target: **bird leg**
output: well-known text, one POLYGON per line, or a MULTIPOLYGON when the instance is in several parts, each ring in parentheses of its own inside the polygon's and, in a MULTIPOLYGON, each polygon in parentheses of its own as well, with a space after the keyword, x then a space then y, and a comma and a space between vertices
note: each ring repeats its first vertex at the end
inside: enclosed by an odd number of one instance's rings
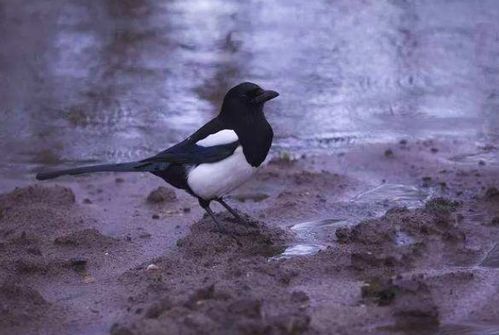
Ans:
POLYGON ((242 218, 236 211, 232 208, 221 198, 215 200, 218 202, 224 207, 241 223, 245 225, 251 226, 255 226, 255 225, 242 218))
POLYGON ((204 207, 205 211, 210 215, 214 222, 217 228, 218 232, 223 233, 227 233, 227 231, 223 228, 221 224, 216 217, 213 212, 210 208, 211 207, 204 207))
POLYGON ((213 220, 216 226, 218 231, 221 233, 226 233, 226 231, 222 226, 209 206, 209 201, 204 200, 202 199, 198 199, 199 201, 200 206, 206 211, 213 220))
POLYGON ((232 234, 226 231, 222 226, 209 206, 209 201, 199 199, 199 203, 202 208, 208 213, 213 220, 216 226, 219 233, 227 234, 229 236, 235 241, 237 245, 241 246, 242 245, 240 241, 232 234))

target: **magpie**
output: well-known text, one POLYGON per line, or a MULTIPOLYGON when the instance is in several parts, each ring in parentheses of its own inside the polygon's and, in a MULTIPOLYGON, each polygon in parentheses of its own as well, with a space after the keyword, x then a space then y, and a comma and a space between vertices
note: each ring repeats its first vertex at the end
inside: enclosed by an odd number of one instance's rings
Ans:
POLYGON ((265 160, 270 149, 273 138, 273 131, 263 112, 264 103, 278 96, 276 91, 263 89, 259 86, 250 82, 244 82, 230 89, 224 97, 219 114, 184 140, 153 156, 139 161, 123 163, 80 167, 63 170, 42 172, 36 175, 36 179, 43 180, 54 178, 65 175, 76 175, 84 173, 109 171, 120 172, 149 172, 161 178, 174 187, 184 190, 198 199, 200 205, 214 221, 219 231, 223 232, 222 226, 210 208, 210 201, 217 201, 224 207, 239 221, 245 222, 222 198, 248 180, 265 160))

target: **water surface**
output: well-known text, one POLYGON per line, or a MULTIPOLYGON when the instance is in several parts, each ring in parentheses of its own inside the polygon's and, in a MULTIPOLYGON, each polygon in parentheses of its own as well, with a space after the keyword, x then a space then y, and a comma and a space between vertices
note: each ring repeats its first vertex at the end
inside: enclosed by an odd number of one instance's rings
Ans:
POLYGON ((329 152, 359 143, 444 136, 462 138, 479 143, 497 143, 499 132, 499 4, 496 0, 458 1, 321 0, 315 1, 280 0, 274 1, 169 0, 29 1, 0 0, 0 117, 0 175, 24 174, 50 164, 71 165, 86 162, 126 161, 147 156, 174 143, 215 115, 224 92, 234 84, 248 80, 279 91, 282 95, 266 107, 277 136, 273 150, 329 152))

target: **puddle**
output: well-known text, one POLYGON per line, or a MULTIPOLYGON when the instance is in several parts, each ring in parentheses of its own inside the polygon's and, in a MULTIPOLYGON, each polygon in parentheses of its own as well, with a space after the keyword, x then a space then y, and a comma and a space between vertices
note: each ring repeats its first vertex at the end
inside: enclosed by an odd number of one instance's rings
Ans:
POLYGON ((499 325, 477 324, 462 324, 442 325, 435 334, 442 335, 499 335, 499 325))
POLYGON ((284 258, 296 256, 314 255, 315 254, 321 250, 323 250, 328 247, 327 246, 319 244, 299 244, 289 247, 280 255, 276 258, 284 258))
POLYGON ((340 225, 344 225, 348 224, 348 221, 344 219, 335 218, 325 219, 305 222, 296 224, 290 229, 299 235, 303 236, 303 235, 316 233, 322 230, 328 229, 335 228, 339 227, 340 225))
POLYGON ((487 254, 485 258, 480 264, 480 266, 487 267, 495 268, 499 268, 499 244, 496 244, 487 254))
POLYGON ((338 218, 331 218, 325 219, 304 222, 293 225, 290 229, 296 234, 296 240, 295 244, 288 246, 283 253, 276 257, 276 259, 297 256, 312 255, 323 249, 327 248, 328 244, 325 239, 331 240, 330 235, 334 233, 335 229, 341 226, 349 224, 347 220, 338 218))
POLYGON ((383 334, 398 334, 417 335, 421 334, 436 335, 499 335, 499 325, 472 323, 468 323, 466 324, 443 324, 435 328, 430 327, 430 329, 427 324, 414 324, 409 327, 391 326, 385 326, 377 328, 383 334))
MULTIPOLYGON (((426 200, 430 197, 430 193, 422 190, 414 186, 398 184, 382 184, 372 189, 357 195, 348 202, 334 204, 338 207, 331 209, 340 217, 308 221, 295 224, 290 228, 296 235, 295 243, 287 247, 283 253, 276 258, 309 255, 314 254, 332 244, 335 243, 336 238, 335 233, 336 229, 343 226, 353 226, 366 219, 382 216, 386 212, 387 207, 402 206, 409 208, 414 208, 423 206, 426 200)), ((403 232, 398 232, 396 238, 396 244, 400 246, 410 245, 414 242, 414 238, 403 232)))
POLYGON ((456 155, 448 159, 451 160, 450 161, 463 164, 473 165, 482 164, 495 166, 499 166, 499 156, 497 151, 492 149, 488 149, 490 150, 485 150, 481 152, 473 153, 468 153, 456 155))
POLYGON ((389 206, 404 206, 408 208, 414 208, 421 207, 431 194, 431 193, 411 185, 395 184, 382 184, 374 188, 359 194, 352 199, 352 201, 357 202, 373 203, 380 204, 386 207, 389 206))

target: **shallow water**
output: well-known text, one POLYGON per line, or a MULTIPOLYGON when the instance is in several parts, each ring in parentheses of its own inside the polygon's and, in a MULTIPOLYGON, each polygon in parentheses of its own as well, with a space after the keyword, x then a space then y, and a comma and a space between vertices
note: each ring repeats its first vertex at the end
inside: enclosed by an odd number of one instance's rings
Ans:
POLYGON ((0 137, 0 175, 22 174, 50 164, 69 165, 86 162, 126 161, 147 156, 181 139, 215 114, 225 89, 239 82, 249 80, 279 91, 282 95, 266 107, 277 136, 274 151, 330 151, 357 143, 376 142, 437 136, 465 137, 471 141, 483 144, 497 143, 499 132, 499 61, 499 3, 494 0, 468 1, 346 1, 244 1, 196 0, 156 1, 150 0, 54 1, 0 0, 0 102, 0 137))
POLYGON ((382 327, 378 329, 381 334, 393 334, 416 335, 422 334, 435 335, 499 335, 499 326, 494 324, 466 323, 464 324, 444 324, 434 328, 428 328, 428 324, 412 325, 408 327, 393 327, 393 329, 387 329, 387 327, 382 327), (421 330, 417 327, 421 327, 421 330))
MULTIPOLYGON (((332 212, 344 216, 335 218, 329 218, 296 223, 289 228, 295 233, 295 239, 294 243, 287 247, 281 255, 276 258, 308 255, 312 255, 326 248, 336 239, 335 234, 337 228, 355 225, 366 219, 370 219, 384 215, 389 208, 398 207, 416 208, 424 206, 424 203, 431 197, 431 192, 411 185, 397 184, 391 184, 387 183, 376 186, 366 191, 359 193, 347 201, 330 204, 332 212)), ((415 242, 412 237, 402 232, 398 232, 396 236, 395 243, 400 246, 408 245, 415 242)))
POLYGON ((480 264, 480 266, 496 268, 499 268, 499 244, 496 244, 487 254, 480 264))
POLYGON ((383 205, 384 207, 393 206, 412 208, 421 207, 428 198, 430 197, 431 193, 424 189, 409 185, 384 183, 383 184, 361 193, 356 196, 352 199, 353 202, 383 205))

